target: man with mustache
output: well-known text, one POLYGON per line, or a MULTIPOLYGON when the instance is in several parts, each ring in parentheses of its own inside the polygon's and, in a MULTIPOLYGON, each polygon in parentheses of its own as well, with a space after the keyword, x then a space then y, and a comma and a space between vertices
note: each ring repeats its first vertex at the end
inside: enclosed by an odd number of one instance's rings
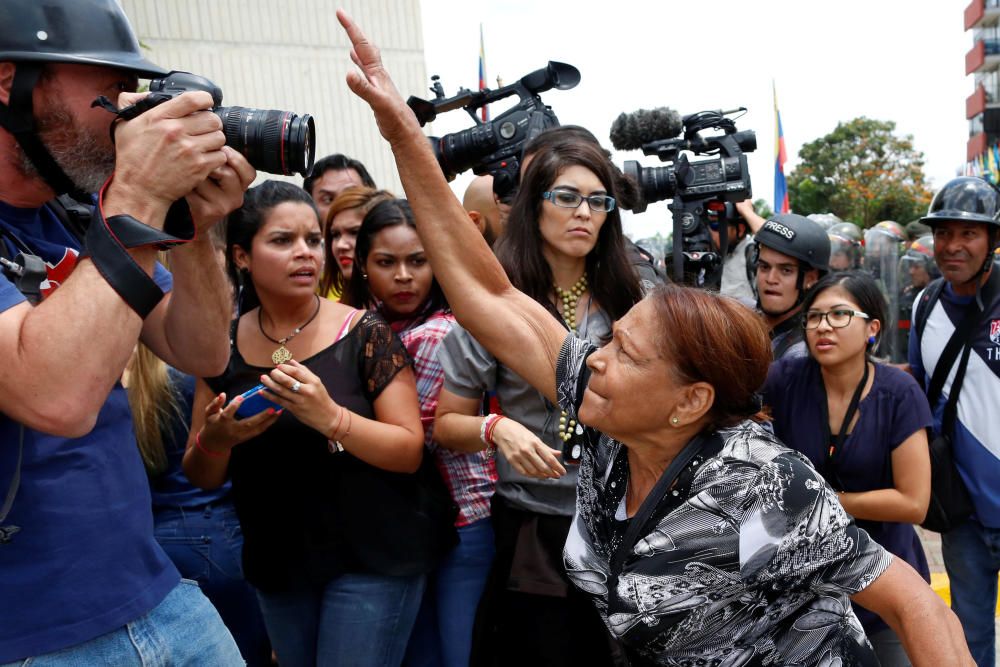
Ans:
POLYGON ((932 200, 928 214, 920 221, 931 226, 934 238, 934 259, 943 276, 929 285, 916 299, 909 343, 909 363, 914 376, 928 387, 949 340, 969 312, 973 319, 970 332, 945 377, 945 382, 933 404, 935 433, 941 433, 949 395, 959 392, 951 430, 953 458, 974 507, 972 516, 942 534, 942 552, 951 587, 952 608, 960 618, 971 653, 979 666, 995 665, 995 615, 998 573, 1000 569, 1000 437, 996 429, 996 415, 1000 413, 1000 278, 993 265, 993 253, 1000 243, 1000 194, 995 185, 977 177, 959 177, 947 183, 932 200), (963 380, 955 380, 963 363, 965 367, 963 380))

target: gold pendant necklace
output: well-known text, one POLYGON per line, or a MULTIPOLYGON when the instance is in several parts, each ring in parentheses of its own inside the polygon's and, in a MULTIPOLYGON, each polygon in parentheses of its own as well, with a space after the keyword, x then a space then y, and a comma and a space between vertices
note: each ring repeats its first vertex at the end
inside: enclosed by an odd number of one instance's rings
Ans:
POLYGON ((272 353, 271 358, 273 362, 276 366, 291 360, 293 356, 290 350, 287 349, 286 344, 312 322, 318 314, 320 309, 321 303, 319 296, 315 294, 316 302, 316 308, 312 314, 305 323, 294 329, 292 333, 285 337, 280 339, 275 339, 268 335, 263 326, 262 317, 263 307, 258 308, 258 325, 261 332, 268 340, 280 346, 272 353))

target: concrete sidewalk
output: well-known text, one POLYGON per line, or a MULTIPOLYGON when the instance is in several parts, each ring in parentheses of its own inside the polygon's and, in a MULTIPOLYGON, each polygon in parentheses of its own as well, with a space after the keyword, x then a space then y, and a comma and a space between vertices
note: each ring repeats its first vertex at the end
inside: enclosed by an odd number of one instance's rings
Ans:
MULTIPOLYGON (((923 545, 931 574, 931 588, 950 605, 951 599, 948 577, 945 571, 941 550, 941 541, 940 534, 916 527, 917 533, 923 545)), ((1000 600, 998 600, 996 615, 996 643, 998 656, 1000 654, 1000 600)))

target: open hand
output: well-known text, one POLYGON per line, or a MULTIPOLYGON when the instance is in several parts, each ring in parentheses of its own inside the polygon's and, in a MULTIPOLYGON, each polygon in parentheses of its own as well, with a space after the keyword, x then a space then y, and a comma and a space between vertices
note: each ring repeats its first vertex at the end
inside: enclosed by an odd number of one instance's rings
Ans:
POLYGON ((253 438, 267 430, 280 416, 281 412, 270 409, 244 419, 237 419, 235 414, 243 400, 239 396, 225 406, 226 394, 221 392, 205 408, 205 423, 201 432, 201 445, 211 451, 224 451, 253 438))
POLYGON ((354 93, 368 103, 373 110, 381 135, 393 145, 413 130, 420 132, 419 125, 414 114, 403 100, 382 63, 378 47, 368 40, 359 27, 343 9, 337 9, 337 16, 352 44, 351 58, 361 71, 352 71, 347 74, 347 84, 354 93))
POLYGON ((544 479, 556 479, 566 474, 566 469, 557 459, 563 453, 547 446, 533 433, 521 424, 509 418, 505 418, 496 423, 493 433, 493 440, 499 450, 517 472, 526 476, 544 479))

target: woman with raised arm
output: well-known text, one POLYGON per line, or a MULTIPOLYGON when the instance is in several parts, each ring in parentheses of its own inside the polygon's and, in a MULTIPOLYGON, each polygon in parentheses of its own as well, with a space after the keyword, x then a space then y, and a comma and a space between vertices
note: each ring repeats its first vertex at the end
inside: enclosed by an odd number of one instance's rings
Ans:
POLYGON ((337 13, 353 45, 352 58, 362 71, 348 74, 348 86, 371 105, 383 136, 390 142, 428 257, 459 321, 490 351, 558 405, 585 424, 576 516, 565 550, 565 565, 574 584, 590 596, 610 629, 627 645, 635 665, 721 664, 873 665, 876 659, 849 604, 850 598, 880 614, 902 639, 913 662, 919 665, 973 664, 956 617, 908 565, 887 553, 851 522, 833 492, 803 456, 784 447, 750 418, 760 406, 753 391, 763 384, 770 361, 769 340, 760 319, 735 301, 704 291, 677 287, 660 287, 615 323, 613 341, 601 349, 568 333, 543 305, 514 289, 452 195, 413 114, 398 95, 374 47, 343 11, 337 13))
POLYGON ((267 181, 247 192, 244 202, 227 220, 227 266, 232 280, 243 282, 242 310, 232 329, 231 357, 223 375, 197 382, 190 439, 183 461, 185 473, 198 486, 211 490, 231 479, 233 500, 244 535, 243 562, 245 577, 257 590, 267 630, 282 667, 343 664, 383 667, 399 666, 419 606, 427 574, 435 566, 439 553, 426 549, 427 515, 420 511, 417 472, 423 457, 423 439, 415 384, 406 350, 381 316, 318 297, 316 290, 323 263, 323 239, 315 205, 304 190, 287 182, 267 181), (256 414, 242 394, 261 384, 273 406, 256 414))

